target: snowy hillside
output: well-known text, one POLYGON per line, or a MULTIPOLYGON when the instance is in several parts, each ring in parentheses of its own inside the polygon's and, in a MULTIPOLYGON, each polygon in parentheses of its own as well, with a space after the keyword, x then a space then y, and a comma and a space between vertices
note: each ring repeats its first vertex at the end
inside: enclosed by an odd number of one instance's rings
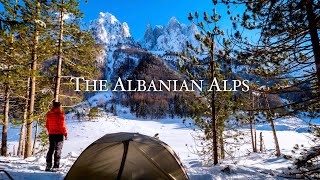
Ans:
POLYGON ((177 52, 181 52, 185 50, 187 41, 194 46, 199 47, 199 44, 194 35, 199 33, 197 28, 195 24, 188 26, 184 24, 180 24, 176 18, 172 17, 166 26, 157 25, 153 30, 152 27, 149 23, 147 26, 144 37, 139 42, 142 47, 150 51, 154 51, 177 52))
MULTIPOLYGON (((251 147, 248 128, 242 130, 246 135, 240 147, 234 154, 234 158, 228 158, 219 165, 214 167, 210 167, 203 164, 198 155, 191 153, 196 146, 196 143, 193 138, 194 131, 182 124, 182 119, 163 119, 159 120, 147 119, 139 119, 130 114, 129 109, 117 107, 119 116, 104 114, 101 117, 91 121, 84 120, 80 121, 76 119, 74 114, 67 114, 67 126, 69 138, 64 144, 61 163, 62 167, 62 172, 56 173, 51 172, 47 173, 43 171, 45 167, 45 153, 23 160, 17 157, 0 157, 0 168, 4 168, 15 179, 62 179, 66 174, 76 159, 86 147, 99 138, 108 133, 123 132, 136 132, 147 135, 152 136, 159 132, 159 139, 170 145, 182 161, 190 178, 195 179, 207 180, 212 179, 260 179, 264 178, 273 179, 281 179, 282 171, 287 169, 293 162, 282 157, 278 158, 274 157, 274 146, 272 133, 268 125, 258 126, 258 133, 262 132, 264 137, 265 153, 250 153, 251 147)), ((276 128, 281 131, 277 131, 282 153, 288 155, 296 155, 291 152, 297 142, 301 143, 305 147, 311 146, 312 144, 309 138, 310 134, 297 131, 293 126, 301 128, 306 126, 303 121, 291 117, 276 121, 276 128), (288 127, 284 127, 287 123, 288 127)), ((9 149, 12 149, 13 145, 17 144, 18 134, 11 133, 19 130, 12 128, 9 131, 10 136, 9 149)), ((0 179, 5 179, 5 175, 0 172, 0 179)), ((100 95, 95 97, 100 99, 100 95)), ((90 100, 94 101, 94 97, 90 100)))

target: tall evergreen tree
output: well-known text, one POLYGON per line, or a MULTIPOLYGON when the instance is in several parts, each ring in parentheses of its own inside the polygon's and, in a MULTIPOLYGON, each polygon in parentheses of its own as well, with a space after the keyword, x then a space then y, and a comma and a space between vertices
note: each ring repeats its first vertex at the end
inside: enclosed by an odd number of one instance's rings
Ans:
POLYGON ((191 105, 193 109, 197 109, 196 112, 202 112, 204 113, 191 115, 195 125, 199 127, 204 135, 200 139, 202 142, 203 148, 200 152, 200 154, 207 157, 209 156, 209 160, 212 160, 214 165, 218 164, 219 158, 224 158, 224 139, 223 134, 225 126, 225 121, 229 119, 234 104, 231 100, 232 92, 217 91, 222 89, 217 86, 210 86, 216 82, 220 82, 230 76, 230 69, 228 68, 222 70, 221 62, 223 62, 230 65, 231 61, 230 54, 230 45, 229 41, 225 39, 221 42, 222 46, 218 46, 219 37, 223 36, 224 32, 217 27, 217 23, 221 17, 214 10, 214 14, 209 17, 205 11, 202 22, 197 11, 194 16, 191 12, 188 19, 196 24, 201 29, 200 34, 195 35, 201 46, 202 47, 194 47, 188 43, 186 52, 180 54, 179 67, 181 71, 191 79, 196 80, 204 80, 207 88, 202 91, 198 100, 191 105), (208 58, 200 58, 205 56, 208 58))
POLYGON ((25 150, 24 157, 26 158, 31 156, 32 154, 32 132, 33 128, 34 112, 34 108, 36 92, 36 79, 38 71, 38 52, 40 24, 41 20, 40 19, 41 5, 40 1, 31 2, 27 1, 26 4, 26 10, 29 10, 29 13, 24 15, 31 17, 33 28, 32 29, 32 34, 33 38, 32 45, 32 54, 31 67, 30 82, 29 101, 29 105, 27 121, 27 130, 26 137, 25 150))
POLYGON ((54 41, 59 43, 56 47, 55 54, 57 55, 56 62, 55 70, 54 93, 54 101, 60 101, 59 95, 63 95, 64 99, 70 98, 66 94, 61 93, 61 88, 66 92, 70 92, 70 83, 68 87, 66 83, 70 80, 65 78, 63 82, 61 77, 84 76, 87 80, 98 76, 98 71, 96 71, 97 65, 95 61, 95 57, 100 53, 101 48, 95 43, 94 39, 88 31, 81 27, 81 20, 83 17, 83 13, 80 12, 79 7, 79 2, 75 0, 52 0, 50 5, 52 8, 50 9, 52 25, 51 29, 53 35, 54 41), (61 82, 66 84, 66 85, 62 86, 61 82))
MULTIPOLYGON (((50 3, 46 1, 34 1, 22 0, 20 7, 21 14, 19 18, 23 23, 24 29, 19 32, 20 37, 26 44, 26 50, 21 52, 25 53, 29 60, 28 64, 29 68, 28 67, 29 71, 28 75, 30 80, 29 86, 28 107, 26 125, 26 136, 24 157, 26 158, 32 156, 32 150, 33 126, 34 120, 38 118, 38 116, 40 109, 36 105, 36 100, 39 101, 36 96, 40 96, 39 92, 43 93, 50 85, 46 79, 47 75, 43 71, 45 64, 45 60, 49 59, 52 55, 51 47, 53 43, 53 41, 50 33, 48 33, 49 24, 50 24, 48 16, 49 16, 48 9, 50 3)), ((28 79, 26 78, 25 82, 27 85, 28 79)))
POLYGON ((12 91, 11 87, 15 84, 14 80, 19 76, 18 71, 19 67, 17 67, 19 59, 19 55, 21 57, 18 53, 19 46, 17 42, 16 35, 20 24, 16 20, 18 12, 18 1, 14 2, 7 2, 3 3, 4 7, 6 11, 1 14, 3 21, 7 22, 3 27, 0 32, 1 49, 1 56, 0 67, 1 71, 0 78, 0 82, 3 87, 4 91, 3 118, 2 130, 1 155, 6 156, 7 154, 7 138, 9 123, 9 114, 10 102, 12 98, 12 91))

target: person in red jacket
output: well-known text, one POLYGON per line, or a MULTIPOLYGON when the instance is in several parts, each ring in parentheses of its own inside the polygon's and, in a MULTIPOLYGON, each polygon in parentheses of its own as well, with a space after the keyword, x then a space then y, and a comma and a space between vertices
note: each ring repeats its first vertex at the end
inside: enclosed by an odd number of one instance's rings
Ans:
POLYGON ((53 108, 49 111, 46 117, 46 128, 48 132, 49 136, 49 149, 46 157, 46 161, 47 165, 45 170, 48 171, 54 170, 52 171, 58 170, 60 162, 62 146, 63 146, 63 143, 64 137, 66 141, 67 139, 67 131, 65 123, 65 118, 63 113, 62 110, 60 102, 54 102, 53 104, 53 108), (54 152, 54 165, 52 170, 52 158, 54 152))

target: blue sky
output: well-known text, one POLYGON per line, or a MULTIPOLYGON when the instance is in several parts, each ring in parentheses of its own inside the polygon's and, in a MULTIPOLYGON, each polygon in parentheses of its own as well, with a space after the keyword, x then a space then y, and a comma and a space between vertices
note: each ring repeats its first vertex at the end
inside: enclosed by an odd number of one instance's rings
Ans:
MULTIPOLYGON (((100 12, 109 12, 115 16, 119 21, 123 22, 127 22, 130 28, 131 34, 136 40, 143 37, 146 26, 149 22, 153 27, 156 25, 163 25, 167 24, 171 17, 175 16, 179 22, 186 24, 190 24, 187 18, 189 13, 197 11, 202 14, 203 11, 208 11, 206 12, 211 13, 214 7, 211 0, 89 0, 87 4, 82 0, 80 2, 80 7, 81 11, 85 13, 84 21, 89 23, 89 21, 97 18, 100 12)), ((231 25, 228 20, 230 16, 226 16, 226 8, 220 6, 216 7, 218 14, 224 15, 222 20, 223 24, 231 25)))
MULTIPOLYGON (((195 13, 193 12, 198 11, 201 15, 205 10, 209 15, 212 14, 213 7, 218 14, 222 15, 222 19, 219 23, 220 28, 225 30, 230 29, 231 23, 229 19, 231 17, 227 13, 226 6, 222 5, 215 6, 212 4, 212 0, 88 0, 88 3, 85 3, 85 0, 80 0, 80 10, 85 14, 84 21, 85 23, 89 23, 91 19, 92 20, 98 18, 99 12, 109 12, 115 16, 119 21, 123 22, 127 22, 130 28, 130 32, 136 41, 137 40, 143 37, 147 24, 150 23, 153 27, 156 25, 166 25, 172 16, 176 17, 180 23, 189 24, 191 23, 187 18, 190 12, 195 13)), ((239 8, 233 9, 231 13, 236 13, 242 10, 239 8)), ((0 3, 0 11, 4 11, 2 6, 0 3)))

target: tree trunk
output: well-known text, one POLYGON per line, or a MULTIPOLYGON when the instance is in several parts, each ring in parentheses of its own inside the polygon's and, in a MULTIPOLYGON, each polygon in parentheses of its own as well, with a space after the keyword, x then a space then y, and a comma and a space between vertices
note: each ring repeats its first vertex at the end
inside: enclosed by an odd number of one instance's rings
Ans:
POLYGON ((254 142, 255 152, 257 152, 257 137, 256 124, 256 120, 254 119, 253 127, 254 137, 254 142))
POLYGON ((16 154, 16 146, 14 145, 13 147, 12 156, 15 156, 16 154))
POLYGON ((251 139, 253 152, 256 152, 255 142, 254 138, 253 125, 251 117, 250 118, 250 129, 251 139))
POLYGON ((9 98, 10 94, 9 90, 10 88, 8 83, 6 83, 5 88, 5 99, 4 114, 4 118, 2 132, 2 139, 1 154, 2 156, 6 156, 7 154, 7 138, 8 128, 9 112, 9 98))
POLYGON ((32 155, 36 154, 35 153, 36 148, 34 147, 36 147, 36 143, 38 134, 38 120, 36 123, 36 127, 35 132, 33 144, 32 155))
POLYGON ((22 147, 22 153, 21 151, 22 154, 20 155, 24 156, 25 149, 26 137, 25 135, 24 143, 22 147))
POLYGON ((25 146, 25 137, 26 139, 25 132, 26 124, 28 109, 28 104, 29 100, 28 98, 30 82, 30 78, 28 78, 27 86, 27 90, 25 98, 25 103, 24 107, 22 123, 20 131, 20 135, 18 149, 17 154, 18 156, 22 156, 23 155, 23 151, 24 147, 22 146, 25 146))
POLYGON ((219 135, 220 137, 219 136, 220 151, 220 157, 221 159, 225 159, 225 153, 224 146, 223 131, 224 128, 221 126, 220 129, 221 127, 219 135))
POLYGON ((271 118, 270 121, 271 125, 274 138, 276 149, 276 155, 278 158, 281 154, 279 145, 277 136, 275 127, 274 122, 271 118))
MULTIPOLYGON (((281 154, 279 145, 277 136, 275 127, 274 123, 274 119, 273 121, 272 117, 269 118, 269 119, 272 130, 275 143, 276 151, 276 155, 278 158, 281 154)), ((264 95, 265 100, 267 107, 269 111, 270 116, 273 116, 272 115, 272 111, 271 113, 270 105, 269 103, 266 95, 264 95)))
MULTIPOLYGON (((254 116, 252 111, 250 111, 250 131, 251 135, 252 147, 254 153, 258 152, 257 151, 256 142, 256 135, 253 126, 254 116)), ((251 104, 251 105, 253 111, 255 107, 254 106, 254 96, 251 92, 252 97, 251 104)))
POLYGON ((254 141, 254 145, 256 152, 258 152, 257 148, 258 150, 257 143, 257 130, 256 126, 257 128, 256 124, 257 124, 255 120, 254 119, 253 127, 254 141))
POLYGON ((63 24, 64 11, 63 9, 64 1, 62 0, 61 3, 60 20, 60 27, 59 38, 58 53, 57 70, 56 75, 55 90, 54 94, 55 102, 59 102, 60 87, 61 77, 61 73, 62 59, 63 49, 62 51, 63 41, 63 35, 64 31, 63 24))
MULTIPOLYGON (((25 148, 24 158, 27 158, 31 156, 32 152, 32 134, 33 124, 34 104, 35 100, 36 82, 37 60, 38 56, 37 52, 39 37, 38 38, 39 34, 38 26, 39 25, 35 24, 34 40, 32 57, 31 72, 30 88, 29 99, 29 111, 27 121, 27 132, 25 148)), ((36 19, 38 19, 39 15, 40 2, 38 0, 36 7, 36 15, 37 15, 36 19)))
POLYGON ((23 148, 24 150, 23 146, 25 145, 25 140, 24 142, 25 138, 25 128, 26 124, 24 119, 20 129, 20 134, 18 148, 17 155, 19 156, 23 156, 23 148))
MULTIPOLYGON (((254 113, 252 117, 253 121, 253 128, 254 138, 254 142, 255 152, 257 152, 257 139, 256 124, 256 119, 254 117, 254 113)), ((253 109, 255 109, 255 104, 256 100, 255 99, 255 95, 253 95, 253 109)))
MULTIPOLYGON (((213 143, 212 141, 213 149, 213 155, 214 165, 218 164, 218 145, 217 138, 218 140, 217 131, 217 127, 215 107, 215 90, 213 87, 212 94, 211 104, 212 126, 212 133, 213 143)), ((214 37, 215 36, 211 37, 211 43, 210 62, 210 66, 211 78, 211 82, 213 82, 215 76, 214 61, 214 37)))
POLYGON ((313 0, 306 0, 307 19, 308 21, 309 28, 309 32, 311 39, 312 46, 313 48, 314 58, 316 66, 316 71, 318 82, 318 86, 320 91, 320 50, 319 35, 318 33, 316 16, 314 12, 313 4, 313 0))
POLYGON ((260 151, 262 154, 263 150, 263 139, 262 132, 260 132, 260 151))
POLYGON ((25 129, 25 121, 24 118, 20 129, 20 134, 18 147, 17 154, 18 156, 22 156, 23 154, 22 150, 23 148, 22 146, 24 145, 25 129))

